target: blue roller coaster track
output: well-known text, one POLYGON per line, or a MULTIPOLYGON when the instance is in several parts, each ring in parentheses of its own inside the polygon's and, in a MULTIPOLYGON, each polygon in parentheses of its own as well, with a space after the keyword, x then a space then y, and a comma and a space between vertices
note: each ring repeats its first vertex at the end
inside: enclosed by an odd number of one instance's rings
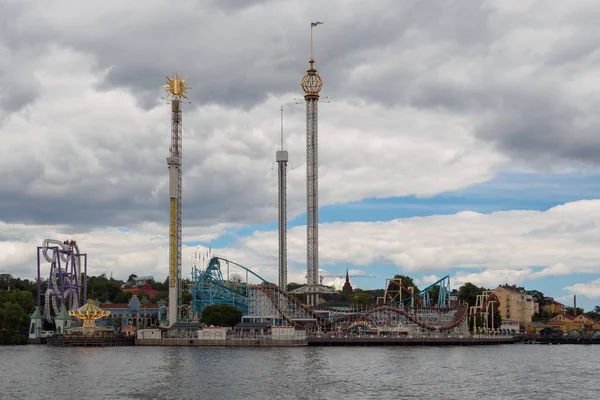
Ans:
MULTIPOLYGON (((392 305, 398 305, 403 304, 405 305, 413 299, 417 300, 421 307, 427 307, 448 308, 450 305, 450 277, 447 275, 440 279, 419 292, 404 298, 400 301, 393 301, 387 304, 392 305), (437 298, 435 301, 435 305, 432 301, 431 294, 436 288, 439 288, 437 298)), ((392 279, 393 283, 398 286, 398 293, 403 289, 406 290, 399 280, 392 279)))
POLYGON ((190 286, 190 290, 192 297, 192 302, 193 314, 201 317, 205 309, 210 306, 220 304, 227 304, 235 307, 246 314, 248 310, 248 289, 249 279, 257 278, 260 283, 270 283, 249 269, 239 264, 227 259, 215 256, 211 258, 205 270, 199 270, 195 265, 192 271, 192 283, 190 286), (245 277, 236 274, 231 276, 229 274, 229 268, 231 264, 245 273, 245 277), (224 263, 226 269, 224 278, 221 264, 224 263))

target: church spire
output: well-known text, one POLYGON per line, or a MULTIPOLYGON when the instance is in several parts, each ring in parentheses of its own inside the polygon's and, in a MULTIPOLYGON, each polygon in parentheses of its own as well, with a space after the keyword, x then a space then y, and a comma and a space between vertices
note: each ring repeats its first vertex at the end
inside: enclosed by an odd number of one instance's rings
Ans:
POLYGON ((349 280, 349 272, 347 268, 346 275, 346 280, 342 289, 342 292, 349 293, 353 292, 353 288, 349 280))

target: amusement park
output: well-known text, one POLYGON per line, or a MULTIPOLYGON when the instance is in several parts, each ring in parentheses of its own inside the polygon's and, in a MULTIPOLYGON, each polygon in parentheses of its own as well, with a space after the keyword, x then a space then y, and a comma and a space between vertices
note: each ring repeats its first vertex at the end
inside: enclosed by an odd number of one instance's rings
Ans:
MULTIPOLYGON (((209 254, 196 254, 191 276, 180 289, 190 298, 189 304, 177 304, 177 320, 169 324, 169 302, 161 301, 155 304, 141 303, 135 294, 127 304, 100 303, 87 298, 87 255, 80 252, 77 242, 46 239, 38 249, 38 288, 45 282, 46 292, 38 291, 37 308, 31 316, 30 339, 44 339, 49 343, 72 343, 76 338, 84 339, 101 338, 108 343, 118 337, 128 338, 131 345, 136 338, 138 344, 172 344, 181 343, 201 345, 240 345, 250 340, 255 346, 257 338, 272 345, 307 344, 311 338, 316 343, 325 339, 333 343, 345 340, 400 341, 408 343, 416 339, 473 340, 468 323, 482 317, 489 322, 489 332, 493 331, 493 308, 497 299, 495 295, 479 296, 477 307, 458 300, 451 289, 449 275, 418 291, 412 286, 406 287, 400 278, 387 279, 382 295, 365 304, 358 305, 349 301, 340 300, 340 294, 331 287, 323 286, 322 292, 311 298, 316 304, 308 304, 304 286, 289 291, 263 278, 251 270, 234 261, 209 254), (206 309, 223 304, 236 309, 241 316, 240 322, 232 327, 208 326, 200 322, 206 309), (49 270, 47 277, 42 275, 41 270, 49 270)), ((353 292, 347 276, 343 292, 353 292)), ((507 336, 494 337, 507 342, 507 336)))
MULTIPOLYGON (((318 173, 318 105, 324 81, 317 72, 312 52, 312 29, 321 23, 311 23, 311 45, 309 66, 300 83, 306 105, 306 283, 292 289, 288 286, 287 269, 287 204, 286 183, 288 152, 282 147, 274 154, 278 172, 278 241, 279 255, 278 282, 270 282, 240 263, 209 253, 199 253, 194 256, 191 277, 182 278, 182 131, 183 105, 189 89, 186 78, 181 78, 177 73, 163 85, 171 110, 169 153, 167 159, 169 182, 169 252, 168 299, 159 299, 154 303, 144 303, 134 294, 127 304, 101 303, 93 300, 88 292, 88 257, 74 240, 46 239, 37 249, 37 308, 31 316, 29 338, 60 346, 71 345, 135 344, 142 345, 269 345, 348 344, 360 339, 363 343, 407 344, 442 343, 450 344, 507 343, 513 339, 506 331, 502 334, 494 318, 500 302, 494 292, 478 295, 473 304, 459 299, 451 287, 450 276, 445 276, 421 290, 408 286, 398 277, 387 279, 382 294, 359 306, 350 302, 340 305, 338 292, 333 288, 322 284, 319 262, 318 173), (206 311, 215 305, 236 309, 241 316, 239 323, 231 327, 207 325, 201 321, 206 311), (42 293, 42 283, 47 289, 42 293)), ((353 291, 347 276, 343 292, 353 291)))

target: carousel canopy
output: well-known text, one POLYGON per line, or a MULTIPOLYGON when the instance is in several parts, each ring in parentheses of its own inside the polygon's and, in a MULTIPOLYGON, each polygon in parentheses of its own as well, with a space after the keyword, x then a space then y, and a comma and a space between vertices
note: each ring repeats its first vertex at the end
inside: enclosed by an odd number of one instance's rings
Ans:
POLYGON ((95 320, 100 318, 109 316, 111 311, 106 311, 99 308, 95 305, 91 299, 88 299, 87 303, 83 306, 76 310, 68 312, 70 316, 83 320, 95 320))

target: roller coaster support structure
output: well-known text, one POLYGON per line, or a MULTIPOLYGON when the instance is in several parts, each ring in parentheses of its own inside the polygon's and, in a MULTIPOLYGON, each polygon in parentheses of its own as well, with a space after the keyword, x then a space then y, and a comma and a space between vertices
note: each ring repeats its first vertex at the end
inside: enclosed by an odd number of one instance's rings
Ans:
POLYGON ((267 281, 247 268, 235 262, 219 257, 212 257, 204 270, 200 270, 195 265, 192 272, 192 283, 190 287, 192 298, 192 314, 201 317, 206 307, 218 304, 227 304, 236 307, 245 315, 248 311, 248 292, 249 280, 253 277, 260 282, 267 283, 267 281), (245 277, 229 275, 229 271, 230 263, 240 269, 245 273, 245 277), (224 262, 226 269, 226 273, 223 277, 222 266, 224 262))
POLYGON ((48 322, 53 322, 55 316, 59 314, 61 309, 64 305, 67 311, 79 308, 87 297, 87 254, 81 254, 77 243, 72 240, 61 241, 50 239, 45 239, 42 246, 37 248, 37 299, 38 309, 43 311, 44 319, 48 322), (41 272, 42 258, 50 264, 50 268, 45 295, 45 300, 43 308, 41 298, 41 285, 42 277, 41 272), (81 267, 81 261, 83 257, 84 270, 82 274, 81 267))

